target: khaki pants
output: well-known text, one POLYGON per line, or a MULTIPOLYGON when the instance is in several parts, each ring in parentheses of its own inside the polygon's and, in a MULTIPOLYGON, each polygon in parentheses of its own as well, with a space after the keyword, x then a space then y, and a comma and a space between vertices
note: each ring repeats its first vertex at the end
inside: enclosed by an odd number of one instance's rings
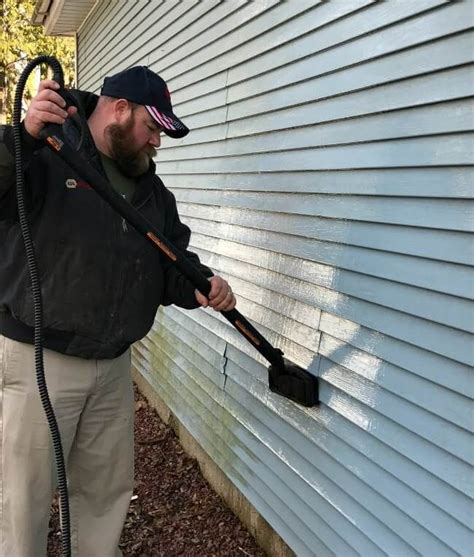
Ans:
MULTIPOLYGON (((85 360, 64 355, 44 349, 45 373, 49 394, 60 430, 67 469, 70 503, 72 555, 82 557, 114 557, 121 555, 118 544, 127 513, 133 489, 133 426, 134 408, 133 391, 130 373, 130 351, 113 360, 85 360)), ((0 377, 1 381, 0 404, 1 465, 0 470, 0 557, 44 557, 46 552, 49 512, 56 483, 56 473, 50 433, 38 393, 34 365, 34 350, 32 346, 8 339, 0 335, 0 377)))

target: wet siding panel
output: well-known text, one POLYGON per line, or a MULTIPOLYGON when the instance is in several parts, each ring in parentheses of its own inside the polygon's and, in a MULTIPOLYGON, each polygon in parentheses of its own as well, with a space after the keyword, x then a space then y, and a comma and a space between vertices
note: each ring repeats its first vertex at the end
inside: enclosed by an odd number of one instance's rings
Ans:
POLYGON ((98 92, 104 76, 135 64, 147 64, 168 80, 176 111, 194 131, 181 141, 164 138, 157 160, 158 172, 177 197, 182 218, 193 230, 191 245, 205 263, 232 283, 241 312, 292 360, 320 378, 321 404, 308 410, 268 392, 265 362, 219 314, 206 310, 160 309, 151 333, 134 348, 134 364, 218 465, 298 555, 468 555, 472 545, 473 383, 472 377, 473 229, 472 70, 473 18, 471 3, 436 0, 374 2, 370 0, 281 2, 276 0, 130 2, 114 0, 99 3, 78 34, 79 87, 98 92))

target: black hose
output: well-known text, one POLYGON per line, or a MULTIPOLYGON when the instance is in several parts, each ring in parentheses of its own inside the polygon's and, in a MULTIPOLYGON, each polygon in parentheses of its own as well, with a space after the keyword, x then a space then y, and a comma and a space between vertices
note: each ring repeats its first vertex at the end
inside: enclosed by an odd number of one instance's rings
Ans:
POLYGON ((15 93, 13 117, 13 130, 16 176, 16 187, 19 221, 25 247, 33 294, 34 310, 34 334, 36 379, 41 400, 47 419, 52 437, 57 471, 60 500, 62 548, 62 556, 71 557, 70 519, 66 471, 61 439, 56 419, 49 396, 45 379, 42 340, 42 326, 43 318, 41 286, 38 274, 37 262, 24 200, 24 172, 23 168, 20 124, 21 118, 22 101, 25 84, 32 70, 42 63, 48 64, 53 70, 55 79, 63 86, 63 72, 59 61, 53 57, 47 56, 39 56, 30 62, 21 74, 15 93))

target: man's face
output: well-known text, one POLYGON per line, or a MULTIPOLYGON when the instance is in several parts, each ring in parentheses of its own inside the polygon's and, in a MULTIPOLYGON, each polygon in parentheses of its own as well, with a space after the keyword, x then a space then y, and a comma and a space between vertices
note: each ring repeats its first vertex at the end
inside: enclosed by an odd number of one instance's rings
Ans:
POLYGON ((151 159, 156 155, 156 151, 161 142, 160 137, 161 128, 155 122, 143 106, 137 106, 134 110, 130 109, 130 113, 126 119, 121 123, 117 123, 109 124, 105 129, 105 133, 113 157, 119 167, 124 174, 131 177, 136 177, 141 175, 147 171, 149 167, 151 159))

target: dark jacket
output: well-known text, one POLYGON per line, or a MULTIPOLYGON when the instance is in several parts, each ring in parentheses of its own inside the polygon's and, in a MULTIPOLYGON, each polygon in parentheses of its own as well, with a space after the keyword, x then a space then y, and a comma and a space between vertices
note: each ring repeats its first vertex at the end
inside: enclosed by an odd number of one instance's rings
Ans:
MULTIPOLYGON (((118 215, 66 164, 22 129, 23 138, 27 205, 42 286, 44 319, 44 346, 63 353, 84 358, 113 358, 124 352, 130 344, 144 337, 150 329, 159 305, 175 304, 190 309, 198 307, 192 284, 161 254, 118 215)), ((0 334, 27 343, 33 343, 34 312, 30 281, 16 207, 15 176, 11 127, 5 126, 0 132, 0 334)), ((155 168, 152 164, 150 170, 139 179, 132 203, 146 218, 210 277, 213 272, 199 263, 197 255, 186 251, 190 236, 189 228, 180 222, 174 196, 155 174, 155 168)), ((105 175, 98 153, 89 134, 83 147, 88 160, 105 175)), ((76 92, 86 114, 90 114, 97 103, 97 96, 87 93, 76 92)))

